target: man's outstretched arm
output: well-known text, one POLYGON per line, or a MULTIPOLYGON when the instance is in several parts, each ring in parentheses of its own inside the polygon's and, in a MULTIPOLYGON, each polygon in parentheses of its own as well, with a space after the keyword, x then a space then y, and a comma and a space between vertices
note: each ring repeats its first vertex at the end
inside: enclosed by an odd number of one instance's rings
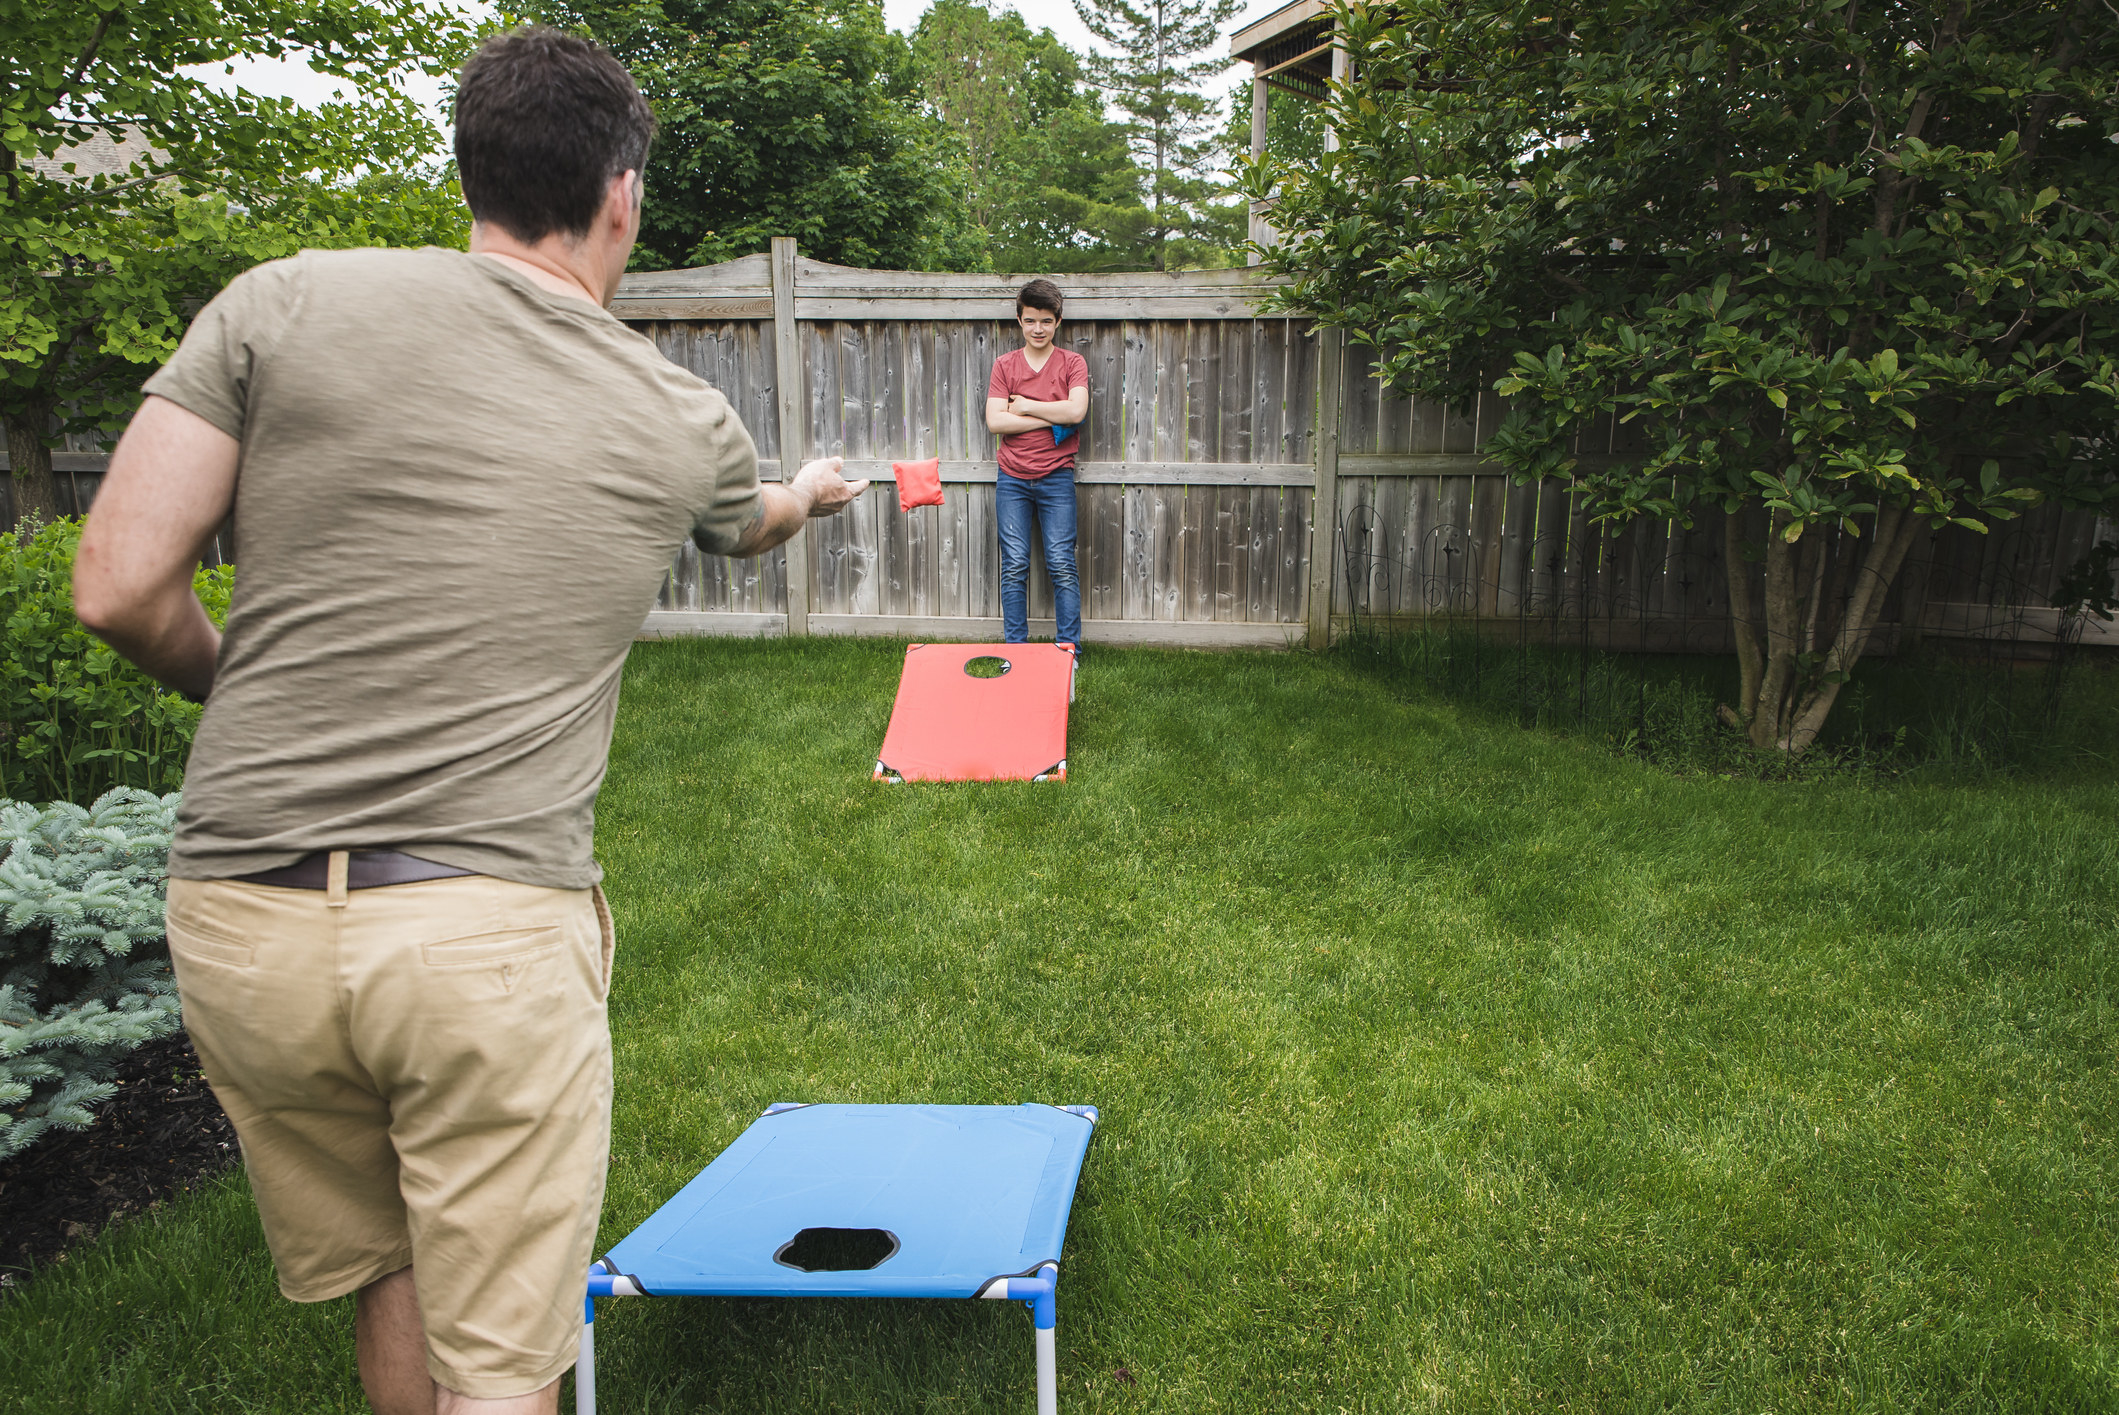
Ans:
POLYGON ((729 554, 738 557, 756 556, 792 538, 810 518, 834 514, 859 496, 870 483, 866 479, 849 484, 841 475, 842 458, 834 457, 805 464, 790 483, 761 485, 760 511, 729 554))
POLYGON ((73 575, 74 612, 83 624, 126 658, 165 685, 202 699, 212 687, 221 637, 194 593, 193 576, 202 552, 232 506, 241 443, 171 400, 149 395, 122 435, 81 537, 73 575))

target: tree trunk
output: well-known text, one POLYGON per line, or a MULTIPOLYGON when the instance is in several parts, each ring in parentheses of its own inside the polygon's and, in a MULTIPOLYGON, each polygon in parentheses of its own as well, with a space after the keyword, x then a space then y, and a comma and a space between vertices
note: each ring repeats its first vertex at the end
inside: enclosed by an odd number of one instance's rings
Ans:
POLYGON ((1734 725, 1744 726, 1743 713, 1748 713, 1756 701, 1763 674, 1763 656, 1759 636, 1760 619, 1752 589, 1749 562, 1745 559, 1742 533, 1743 513, 1741 509, 1725 515, 1724 532, 1724 565, 1733 638, 1740 674, 1739 701, 1743 706, 1734 725))
POLYGON ((1158 120, 1155 143, 1156 162, 1154 177, 1154 202, 1153 215, 1154 231, 1153 270, 1163 272, 1166 267, 1166 252, 1165 245, 1168 232, 1163 217, 1164 189, 1164 144, 1162 130, 1158 120))
POLYGON ((1801 752, 1811 745, 1822 728, 1844 681, 1864 652, 1892 587, 1920 530, 1922 517, 1907 508, 1885 507, 1876 517, 1874 535, 1851 593, 1840 631, 1825 656, 1816 687, 1798 707, 1790 726, 1790 751, 1801 752))
POLYGON ((61 515, 49 448, 41 435, 49 423, 50 407, 33 405, 25 415, 6 417, 7 447, 10 463, 10 486, 14 529, 21 530, 32 519, 49 524, 61 515))
POLYGON ((1740 667, 1741 694, 1735 718, 1755 747, 1794 755, 1807 751, 1820 733, 1846 679, 1865 652, 1890 591, 1921 528, 1923 517, 1907 508, 1885 507, 1878 513, 1850 577, 1846 566, 1828 575, 1824 558, 1830 551, 1814 531, 1792 543, 1783 540, 1784 516, 1769 519, 1763 647, 1753 627, 1754 606, 1749 577, 1738 556, 1740 541, 1733 516, 1725 533, 1729 562, 1732 625, 1740 667), (1821 601, 1828 587, 1849 584, 1845 608, 1834 624, 1821 601), (1820 627, 1828 625, 1831 633, 1820 638, 1820 627))
POLYGON ((1783 537, 1787 522, 1786 513, 1775 513, 1768 518, 1765 576, 1765 669, 1756 702, 1749 706, 1749 734, 1752 745, 1761 749, 1785 748, 1783 742, 1786 713, 1791 696, 1799 687, 1797 677, 1800 646, 1799 551, 1783 537))

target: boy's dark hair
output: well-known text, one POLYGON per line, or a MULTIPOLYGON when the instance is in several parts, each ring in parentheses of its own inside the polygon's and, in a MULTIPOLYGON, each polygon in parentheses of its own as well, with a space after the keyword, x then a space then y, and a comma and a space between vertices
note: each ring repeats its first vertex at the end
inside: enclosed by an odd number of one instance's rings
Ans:
POLYGON ((1019 316, 1025 307, 1049 311, 1056 319, 1062 317, 1063 299, 1061 292, 1054 282, 1043 278, 1036 278, 1024 285, 1017 294, 1016 309, 1019 316))
POLYGON ((578 238, 588 234, 612 178, 626 171, 643 171, 657 124, 631 76, 600 44, 544 26, 529 26, 490 38, 463 66, 455 106, 455 153, 464 197, 475 219, 501 227, 517 239, 531 244, 556 231, 578 238))

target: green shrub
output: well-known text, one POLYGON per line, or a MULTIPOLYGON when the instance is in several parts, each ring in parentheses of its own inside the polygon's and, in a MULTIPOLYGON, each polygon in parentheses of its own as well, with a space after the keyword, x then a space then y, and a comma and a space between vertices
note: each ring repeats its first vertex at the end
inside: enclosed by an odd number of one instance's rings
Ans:
POLYGON ((167 858, 179 797, 117 787, 88 807, 62 803, 45 807, 0 800, 0 1039, 0 1159, 19 1152, 52 1127, 77 1129, 91 1123, 91 1107, 114 1091, 108 1077, 123 1054, 179 1028, 178 1004, 164 933, 167 858))
MULTIPOLYGON (((162 688, 82 627, 74 615, 70 581, 82 523, 64 519, 31 530, 0 535, 0 798, 82 801, 96 798, 118 785, 159 792, 177 789, 201 708, 162 688)), ((194 587, 217 625, 225 620, 234 569, 199 570, 194 587)))

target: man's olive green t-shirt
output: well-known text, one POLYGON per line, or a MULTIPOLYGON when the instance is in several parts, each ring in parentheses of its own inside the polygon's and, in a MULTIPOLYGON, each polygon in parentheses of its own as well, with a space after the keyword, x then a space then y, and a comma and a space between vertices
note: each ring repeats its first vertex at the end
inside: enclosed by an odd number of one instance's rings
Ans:
POLYGON ((688 535, 710 553, 728 552, 760 510, 755 444, 724 398, 598 306, 551 292, 494 260, 449 250, 312 252, 244 273, 198 315, 175 357, 145 385, 239 440, 234 593, 212 691, 191 752, 169 872, 185 879, 225 878, 288 864, 317 850, 388 847, 508 880, 583 889, 601 878, 592 852, 593 805, 605 772, 623 664, 675 552, 688 535))

